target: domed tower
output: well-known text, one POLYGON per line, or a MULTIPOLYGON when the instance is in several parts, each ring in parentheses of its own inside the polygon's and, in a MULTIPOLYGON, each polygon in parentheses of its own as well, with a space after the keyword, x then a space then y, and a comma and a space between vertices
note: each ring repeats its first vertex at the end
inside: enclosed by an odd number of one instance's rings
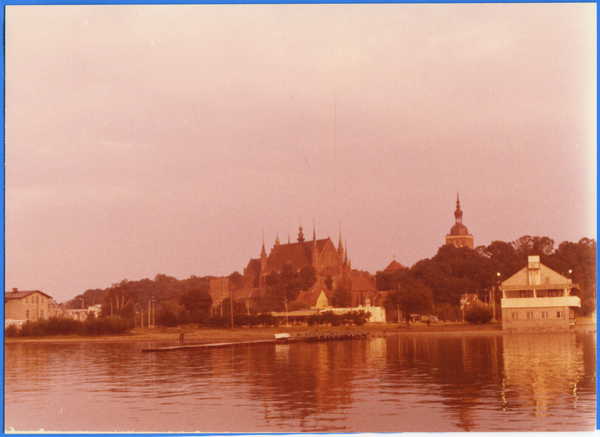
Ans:
POLYGON ((460 207, 460 203, 458 193, 457 194, 456 209, 454 213, 455 217, 455 223, 450 230, 450 234, 446 235, 446 244, 452 244, 457 247, 467 247, 473 250, 473 236, 469 234, 467 227, 462 223, 462 219, 463 213, 460 207))

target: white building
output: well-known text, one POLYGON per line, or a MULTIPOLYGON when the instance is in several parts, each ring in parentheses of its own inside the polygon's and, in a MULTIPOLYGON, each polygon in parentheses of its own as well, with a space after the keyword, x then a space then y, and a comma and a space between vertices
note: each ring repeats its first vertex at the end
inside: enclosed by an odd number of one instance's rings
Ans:
POLYGON ((575 323, 574 309, 581 306, 580 297, 570 295, 573 288, 578 288, 578 284, 573 284, 571 280, 561 275, 540 263, 539 256, 529 256, 527 266, 502 283, 500 287, 502 294, 501 305, 503 330, 512 331, 547 330, 565 330, 575 323))

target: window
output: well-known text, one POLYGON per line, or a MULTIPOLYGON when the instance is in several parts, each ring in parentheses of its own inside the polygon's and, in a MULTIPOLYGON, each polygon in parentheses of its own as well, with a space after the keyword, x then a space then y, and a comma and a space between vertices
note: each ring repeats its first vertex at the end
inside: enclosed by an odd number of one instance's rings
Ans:
POLYGON ((28 298, 26 296, 26 303, 28 303, 28 298))
POLYGON ((41 310, 40 313, 40 318, 43 318, 44 317, 43 312, 43 310, 41 310))
POLYGON ((549 290, 548 295, 550 297, 559 297, 563 295, 563 294, 562 290, 549 290))
POLYGON ((29 310, 26 310, 26 319, 29 319, 29 310))
POLYGON ((533 312, 527 312, 527 319, 533 319, 533 312))
POLYGON ((518 314, 515 310, 515 312, 512 312, 511 315, 512 319, 518 319, 518 314))
POLYGON ((533 297, 533 290, 520 290, 519 295, 522 298, 528 298, 533 297))
POLYGON ((548 319, 548 313, 547 311, 543 311, 542 313, 541 311, 541 318, 544 319, 548 319))
POLYGON ((562 311, 557 311, 557 318, 563 318, 564 316, 562 311))

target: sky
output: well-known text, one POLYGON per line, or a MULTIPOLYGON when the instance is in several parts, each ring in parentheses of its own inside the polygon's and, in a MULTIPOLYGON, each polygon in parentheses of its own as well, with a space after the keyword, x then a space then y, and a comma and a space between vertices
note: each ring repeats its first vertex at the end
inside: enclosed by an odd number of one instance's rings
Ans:
POLYGON ((340 230, 353 268, 375 273, 395 260, 408 267, 422 259, 433 257, 452 228, 458 192, 464 221, 478 246, 527 236, 548 236, 558 243, 596 237, 596 3, 553 4, 435 4, 7 6, 5 18, 5 289, 42 290, 61 303, 89 289, 106 288, 125 279, 133 281, 164 274, 180 279, 242 272, 250 258, 259 258, 263 237, 268 252, 276 239, 296 241, 300 224, 306 237, 331 238, 337 247, 340 230))

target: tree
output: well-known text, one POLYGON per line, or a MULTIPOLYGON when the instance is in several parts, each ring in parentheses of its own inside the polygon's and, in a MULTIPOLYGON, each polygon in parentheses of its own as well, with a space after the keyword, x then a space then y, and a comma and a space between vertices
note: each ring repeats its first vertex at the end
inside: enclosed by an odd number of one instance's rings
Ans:
POLYGON ((173 327, 190 322, 189 321, 189 316, 185 309, 175 301, 164 301, 159 304, 156 313, 156 320, 158 325, 173 327))
POLYGON ((300 291, 304 290, 308 290, 314 285, 317 280, 315 269, 311 266, 308 266, 301 269, 298 275, 295 279, 298 287, 300 291))
POLYGON ((235 271, 229 275, 229 281, 233 284, 234 288, 238 288, 242 286, 243 278, 243 277, 239 272, 235 271))
POLYGON ((481 305, 470 305, 465 311, 464 317, 466 322, 473 324, 483 324, 487 323, 493 318, 493 312, 490 306, 479 304, 481 305))
POLYGON ((198 289, 192 289, 183 294, 180 303, 188 312, 192 320, 196 323, 201 323, 210 313, 213 302, 211 295, 206 291, 198 289))
POLYGON ((280 272, 271 272, 266 277, 266 283, 265 310, 269 309, 272 311, 281 311, 285 309, 286 298, 288 303, 296 300, 301 291, 310 289, 317 280, 315 271, 312 266, 305 267, 298 272, 294 272, 292 265, 286 262, 280 272))
POLYGON ((347 308, 351 307, 352 303, 352 296, 350 292, 346 288, 342 286, 338 286, 334 292, 332 296, 332 303, 333 307, 338 308, 347 308))
POLYGON ((102 305, 102 316, 122 317, 130 320, 134 320, 136 311, 135 306, 137 299, 137 295, 131 288, 128 281, 125 278, 121 283, 112 285, 109 289, 104 298, 102 305))
POLYGON ((433 300, 433 294, 430 288, 421 281, 414 278, 406 277, 399 285, 397 290, 389 293, 384 305, 387 310, 393 310, 399 305, 405 315, 406 319, 410 318, 410 314, 417 314, 427 312, 432 308, 433 300))
POLYGON ((333 281, 331 275, 328 275, 326 279, 325 278, 324 283, 328 290, 331 291, 333 287, 333 281))

